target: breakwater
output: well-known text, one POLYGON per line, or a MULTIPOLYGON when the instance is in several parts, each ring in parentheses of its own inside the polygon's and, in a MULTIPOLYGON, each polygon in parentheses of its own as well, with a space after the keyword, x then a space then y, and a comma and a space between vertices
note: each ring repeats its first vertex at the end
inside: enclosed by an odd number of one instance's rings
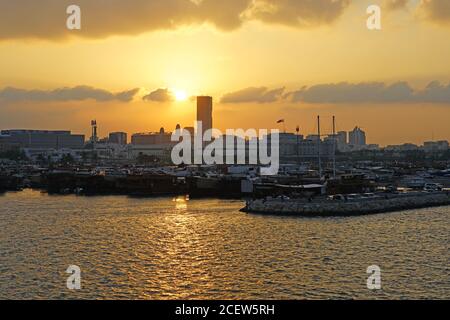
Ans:
POLYGON ((450 196, 449 192, 424 193, 416 193, 401 195, 388 195, 375 199, 362 199, 355 201, 339 201, 331 200, 313 201, 309 202, 304 200, 290 199, 273 199, 267 200, 261 199, 248 201, 245 207, 240 211, 251 213, 278 215, 319 216, 349 216, 371 214, 430 207, 450 205, 450 196))

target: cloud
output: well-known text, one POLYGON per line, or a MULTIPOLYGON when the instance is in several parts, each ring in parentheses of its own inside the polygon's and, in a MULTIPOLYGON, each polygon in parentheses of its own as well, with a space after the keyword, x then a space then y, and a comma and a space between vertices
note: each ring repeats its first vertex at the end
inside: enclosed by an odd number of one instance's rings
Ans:
POLYGON ((450 84, 444 85, 437 81, 432 81, 426 88, 422 90, 417 92, 416 99, 421 102, 436 103, 450 103, 450 84))
POLYGON ((330 24, 343 14, 344 10, 349 6, 351 0, 316 0, 312 1, 304 0, 254 0, 250 8, 248 14, 249 18, 260 20, 264 22, 280 24, 301 27, 311 27, 326 24, 330 24))
POLYGON ((78 86, 71 88, 66 87, 47 91, 45 90, 31 90, 7 87, 0 90, 0 101, 16 102, 19 101, 59 101, 63 102, 68 101, 78 101, 91 99, 100 102, 115 101, 130 102, 138 92, 139 88, 117 93, 113 93, 108 91, 87 86, 78 86))
POLYGON ((399 102, 409 98, 413 91, 407 83, 403 82, 399 82, 388 86, 383 83, 376 82, 352 84, 343 82, 342 83, 332 84, 321 84, 312 86, 308 88, 305 87, 300 90, 290 93, 291 99, 294 102, 319 103, 353 103, 376 102, 399 102))
POLYGON ((143 97, 144 102, 145 101, 164 102, 170 102, 174 100, 174 98, 173 94, 169 89, 165 88, 166 89, 158 89, 143 97))
POLYGON ((135 88, 127 91, 121 92, 115 94, 115 98, 120 101, 127 102, 132 101, 134 97, 140 90, 139 88, 135 88))
POLYGON ((450 0, 422 0, 419 9, 421 14, 428 20, 439 24, 443 24, 450 25, 450 0))
POLYGON ((111 0, 105 1, 77 0, 76 4, 81 7, 81 30, 69 31, 66 27, 66 8, 75 3, 71 0, 0 0, 0 40, 11 39, 50 39, 55 40, 75 36, 94 38, 102 38, 114 35, 133 35, 156 30, 167 29, 174 29, 181 26, 208 23, 213 25, 219 29, 227 31, 237 29, 246 21, 257 20, 267 23, 273 23, 301 27, 309 27, 332 23, 340 16, 349 4, 350 0, 224 0, 111 0))
MULTIPOLYGON (((258 103, 262 104, 282 101, 296 103, 321 104, 362 104, 417 103, 450 104, 450 83, 444 85, 438 81, 433 81, 423 88, 414 88, 406 82, 401 81, 390 84, 379 82, 350 83, 346 82, 322 84, 302 87, 298 90, 286 92, 284 88, 250 87, 223 95, 220 102, 225 104, 238 103, 258 103)), ((76 86, 59 88, 51 90, 30 90, 11 87, 0 88, 0 102, 20 102, 24 101, 39 102, 58 102, 92 100, 99 102, 117 101, 126 103, 131 101, 138 95, 140 88, 133 89, 121 92, 112 92, 87 86, 76 86)), ((159 88, 141 98, 145 101, 163 102, 171 102, 175 100, 173 92, 166 88, 159 88)))
POLYGON ((274 102, 280 99, 285 89, 281 88, 270 90, 265 87, 252 87, 230 93, 224 95, 221 100, 222 103, 267 103, 274 102))
POLYGON ((334 104, 379 103, 377 104, 395 103, 450 103, 450 85, 443 85, 436 81, 432 81, 428 86, 423 89, 414 90, 407 82, 399 82, 388 85, 381 82, 373 82, 352 84, 344 82, 335 84, 321 84, 308 87, 304 87, 299 90, 287 93, 284 97, 292 102, 334 104))
POLYGON ((387 9, 392 11, 406 8, 406 7, 409 2, 409 0, 383 0, 383 7, 387 9))

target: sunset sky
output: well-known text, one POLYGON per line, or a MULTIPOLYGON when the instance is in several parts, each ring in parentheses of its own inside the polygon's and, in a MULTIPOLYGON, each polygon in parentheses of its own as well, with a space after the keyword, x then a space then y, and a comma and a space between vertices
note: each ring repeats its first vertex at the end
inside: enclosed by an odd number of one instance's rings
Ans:
POLYGON ((227 128, 277 128, 276 120, 286 118, 286 128, 293 131, 298 124, 306 135, 316 130, 315 117, 321 114, 325 133, 331 131, 331 115, 337 115, 337 130, 350 130, 358 124, 368 133, 368 143, 393 144, 408 142, 421 143, 432 138, 450 140, 450 1, 446 0, 213 0, 69 0, 0 0, 0 129, 69 129, 74 132, 89 134, 90 119, 97 119, 100 135, 105 136, 112 131, 125 131, 129 133, 174 129, 176 124, 192 127, 195 116, 195 102, 188 97, 196 95, 212 95, 214 99, 214 126, 223 130, 227 128), (366 26, 366 9, 371 3, 382 6, 382 31, 369 31, 366 26), (82 30, 66 29, 66 7, 74 3, 81 7, 82 30))

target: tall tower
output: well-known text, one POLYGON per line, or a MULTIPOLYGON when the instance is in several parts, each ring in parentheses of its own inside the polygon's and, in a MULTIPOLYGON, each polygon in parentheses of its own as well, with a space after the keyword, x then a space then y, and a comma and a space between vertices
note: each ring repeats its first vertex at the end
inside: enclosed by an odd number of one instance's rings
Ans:
POLYGON ((197 121, 202 122, 202 136, 205 132, 205 131, 213 128, 212 110, 213 108, 213 98, 209 96, 198 96, 197 99, 197 121))
POLYGON ((91 141, 92 142, 94 143, 98 141, 97 130, 97 124, 96 120, 92 120, 91 123, 92 130, 91 141))

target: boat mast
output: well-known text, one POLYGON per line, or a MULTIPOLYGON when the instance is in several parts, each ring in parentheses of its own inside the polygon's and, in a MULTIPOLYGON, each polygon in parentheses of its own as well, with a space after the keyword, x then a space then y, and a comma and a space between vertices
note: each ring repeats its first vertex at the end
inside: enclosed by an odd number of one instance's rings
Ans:
POLYGON ((335 116, 333 116, 333 177, 336 178, 336 142, 337 142, 335 122, 335 116))
POLYGON ((296 136, 297 140, 297 146, 296 150, 297 158, 298 170, 299 170, 301 162, 300 164, 299 144, 299 137, 300 127, 298 124, 296 128, 297 138, 296 136))
POLYGON ((321 139, 320 122, 320 116, 317 116, 318 126, 318 135, 317 139, 318 145, 318 157, 319 175, 320 180, 322 177, 322 172, 321 155, 321 139))

